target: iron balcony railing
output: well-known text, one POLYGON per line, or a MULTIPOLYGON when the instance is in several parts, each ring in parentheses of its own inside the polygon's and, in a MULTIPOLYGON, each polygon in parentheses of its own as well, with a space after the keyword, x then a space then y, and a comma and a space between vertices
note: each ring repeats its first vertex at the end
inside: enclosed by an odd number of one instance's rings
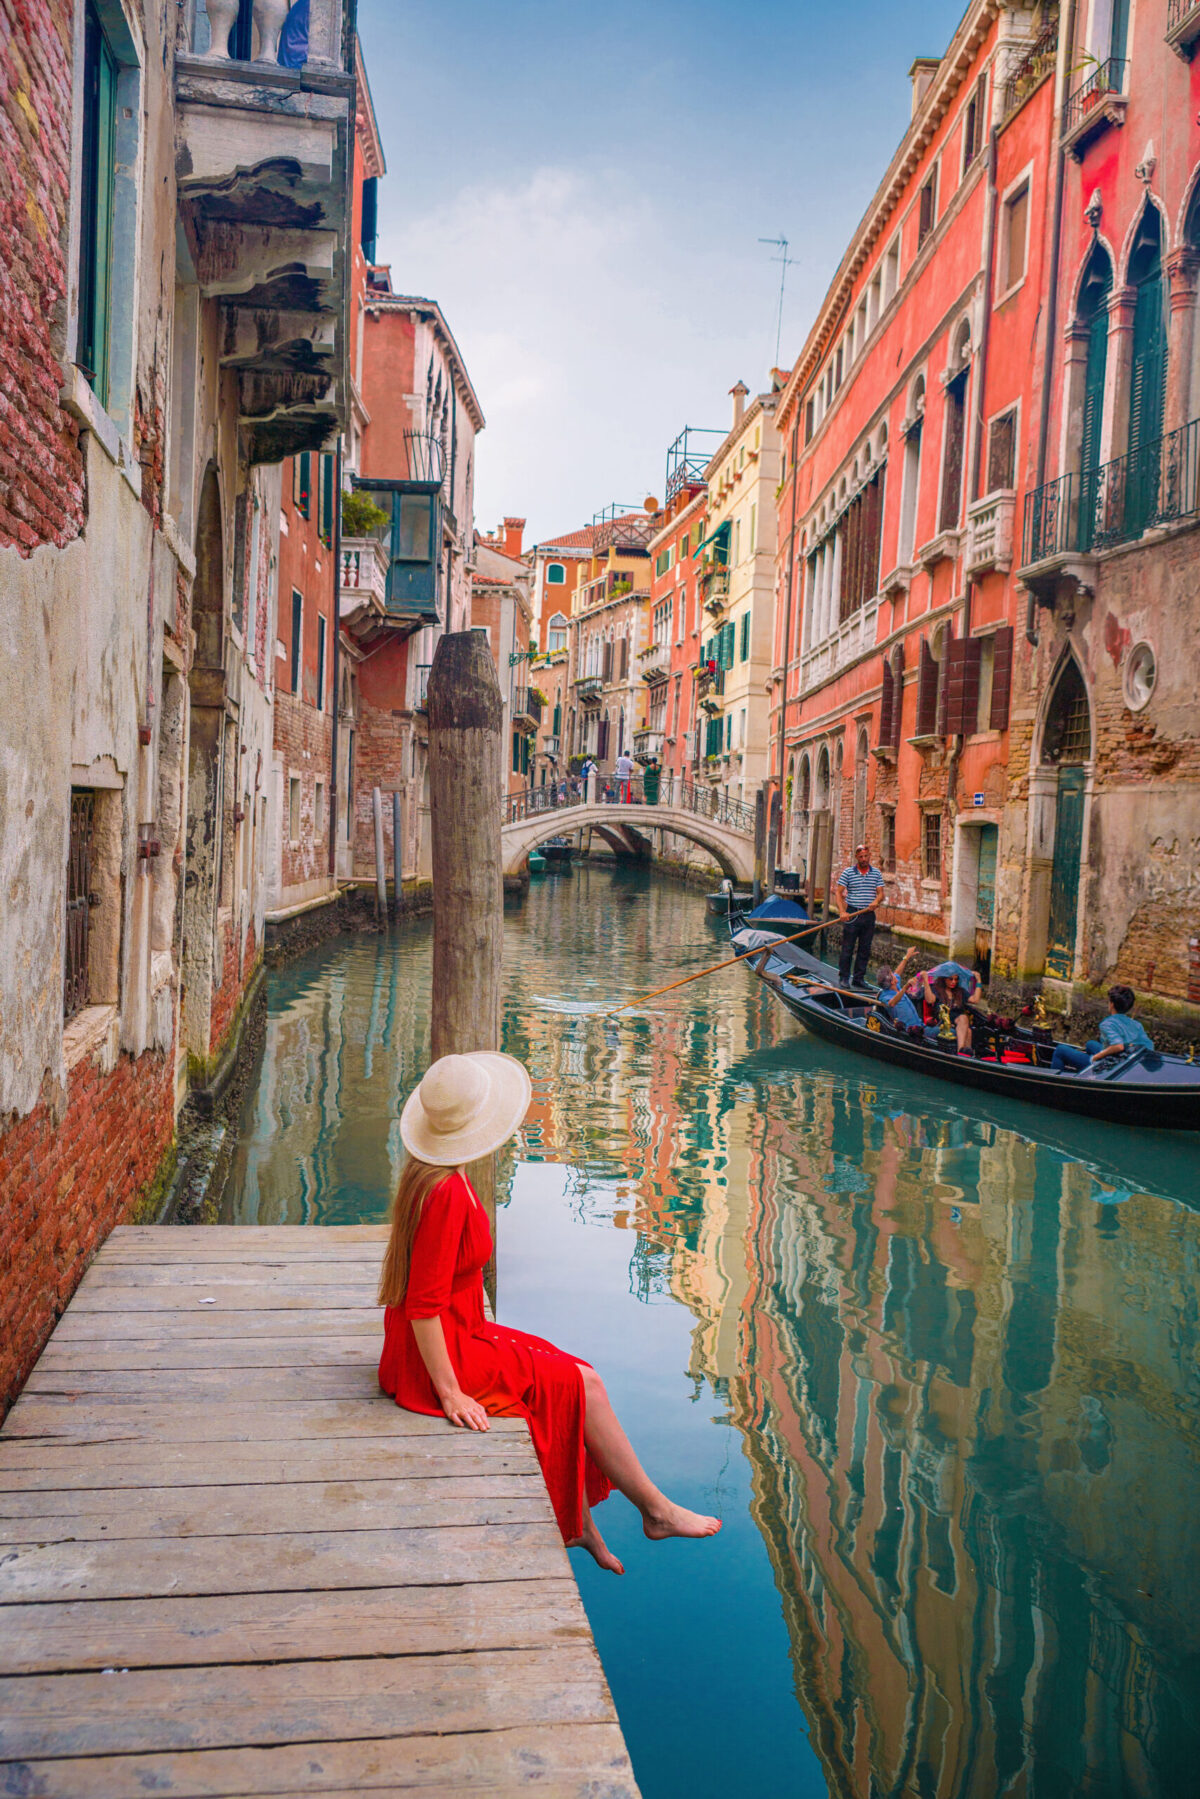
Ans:
POLYGON ((1057 54, 1059 20, 1057 10, 1049 17, 1045 27, 1011 71, 1003 87, 1001 100, 1000 123, 1005 122, 1054 68, 1057 54))
POLYGON ((1168 37, 1182 26, 1193 15, 1200 15, 1200 0, 1168 0, 1166 25, 1168 37))
POLYGON ((1023 521, 1023 566, 1028 567, 1057 556, 1096 552, 1138 539, 1148 529, 1200 517, 1200 418, 1098 468, 1063 475, 1027 496, 1023 521))
POLYGON ((524 686, 516 688, 513 697, 513 717, 525 717, 539 725, 543 711, 543 702, 539 694, 530 687, 524 686))
POLYGON ((1061 131, 1064 137, 1069 136, 1089 112, 1106 94, 1121 94, 1124 90, 1125 58, 1110 57, 1096 67, 1090 77, 1064 102, 1061 131))
POLYGON ((598 700, 604 684, 601 675, 584 675, 576 678, 573 684, 578 698, 583 702, 594 697, 598 700))

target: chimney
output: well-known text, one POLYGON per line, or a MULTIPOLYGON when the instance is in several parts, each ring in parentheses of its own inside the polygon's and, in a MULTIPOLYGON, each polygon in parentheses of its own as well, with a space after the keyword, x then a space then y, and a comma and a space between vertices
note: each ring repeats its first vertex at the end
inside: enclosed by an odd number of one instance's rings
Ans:
POLYGON ((733 401, 733 417, 732 428, 736 429, 740 424, 744 416, 746 399, 749 393, 749 388, 740 380, 730 391, 733 401))
POLYGON ((505 554, 514 559, 520 559, 522 552, 522 538, 526 520, 519 517, 505 517, 503 521, 503 545, 505 554))
POLYGON ((912 87, 911 117, 915 118, 921 106, 940 65, 940 57, 918 57, 913 62, 909 72, 909 77, 912 87))

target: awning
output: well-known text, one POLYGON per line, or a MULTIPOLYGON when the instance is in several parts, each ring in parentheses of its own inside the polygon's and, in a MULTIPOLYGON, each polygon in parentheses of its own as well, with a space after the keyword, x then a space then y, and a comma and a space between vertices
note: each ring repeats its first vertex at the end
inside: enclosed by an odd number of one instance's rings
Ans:
POLYGON ((719 541, 727 548, 731 532, 731 522, 727 520, 716 527, 714 531, 698 543, 692 553, 692 559, 698 557, 705 548, 719 541))

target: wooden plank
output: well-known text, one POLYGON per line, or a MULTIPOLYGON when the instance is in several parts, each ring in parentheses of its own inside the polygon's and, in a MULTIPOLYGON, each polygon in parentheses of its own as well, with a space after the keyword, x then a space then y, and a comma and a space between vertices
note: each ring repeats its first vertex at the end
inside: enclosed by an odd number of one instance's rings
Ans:
POLYGON ((237 1248, 241 1246, 252 1247, 268 1241, 281 1247, 310 1248, 315 1241, 333 1246, 357 1243, 385 1243, 388 1233, 387 1224, 323 1225, 253 1225, 147 1226, 121 1225, 114 1228, 98 1253, 103 1254, 119 1249, 139 1248, 154 1252, 193 1242, 237 1248))
MULTIPOLYGON (((449 1436, 458 1432, 444 1419, 406 1411, 378 1392, 376 1398, 274 1404, 129 1404, 86 1398, 75 1401, 34 1397, 18 1399, 8 1416, 0 1442, 34 1438, 82 1443, 115 1438, 164 1444, 352 1438, 360 1436, 449 1436)), ((490 1432, 525 1431, 524 1420, 493 1418, 490 1432)))
POLYGON ((469 1655, 422 1656, 87 1673, 0 1679, 0 1758, 20 1758, 239 1747, 311 1740, 317 1715, 326 1741, 424 1734, 435 1719, 441 1732, 507 1726, 614 1722, 616 1716, 592 1645, 573 1643, 546 1649, 483 1651, 469 1655))
MULTIPOLYGON (((339 1367, 280 1367, 161 1369, 152 1378, 156 1403, 178 1401, 189 1404, 280 1403, 381 1399, 376 1359, 359 1356, 357 1362, 339 1367)), ((23 1392, 32 1399, 95 1400, 112 1405, 145 1403, 148 1382, 144 1372, 125 1370, 79 1370, 64 1374, 38 1366, 27 1382, 23 1392)))
POLYGON ((382 1343, 383 1313, 358 1306, 351 1308, 316 1308, 303 1312, 283 1310, 240 1310, 236 1315, 213 1308, 189 1307, 185 1310, 166 1308, 151 1312, 132 1309, 124 1312, 67 1312, 56 1328, 51 1343, 72 1344, 119 1339, 177 1337, 187 1341, 257 1337, 269 1340, 327 1332, 372 1336, 382 1343))
POLYGON ((527 1432, 498 1420, 492 1432, 467 1435, 449 1428, 423 1435, 334 1440, 274 1440, 267 1448, 254 1441, 144 1446, 117 1439, 85 1445, 0 1440, 0 1491, 50 1492, 207 1486, 225 1484, 395 1479, 529 1471, 535 1464, 527 1432))
POLYGON ((56 1495, 0 1493, 0 1544, 21 1542, 114 1541, 148 1537, 257 1536, 285 1532, 398 1529, 479 1523, 552 1522, 553 1513, 537 1466, 523 1473, 362 1482, 340 1481, 140 1489, 137 1503, 131 1507, 127 1490, 95 1489, 56 1495))
POLYGON ((378 1254, 364 1260, 280 1257, 271 1261, 250 1257, 204 1262, 137 1264, 94 1260, 77 1289, 83 1294, 120 1289, 140 1296, 159 1287, 171 1287, 190 1298, 192 1290, 214 1284, 214 1290, 224 1286, 260 1286, 269 1294, 279 1286, 304 1288, 358 1282, 374 1304, 380 1264, 378 1254))
POLYGON ((377 1364, 382 1335, 377 1344, 366 1333, 341 1335, 303 1333, 292 1338, 245 1341, 239 1332, 224 1338, 197 1340, 185 1336, 149 1338, 97 1339, 86 1343, 50 1341, 37 1364, 37 1374, 114 1370, 142 1370, 144 1374, 165 1369, 326 1367, 377 1364))
POLYGON ((0 1560, 0 1604, 226 1593, 388 1585, 435 1585, 562 1576, 569 1565, 557 1530, 547 1522, 476 1526, 281 1534, 258 1537, 204 1537, 149 1541, 26 1543, 10 1546, 0 1560))
POLYGON ((0 1674, 58 1673, 115 1666, 155 1667, 385 1655, 433 1654, 541 1646, 585 1640, 590 1633, 573 1579, 567 1576, 527 1581, 241 1595, 15 1605, 5 1608, 0 1636, 0 1674))
MULTIPOLYGON (((266 1285, 259 1283, 212 1283, 211 1288, 195 1288, 195 1304, 199 1310, 201 1298, 210 1298, 218 1310, 350 1309, 368 1311, 379 1317, 374 1292, 363 1283, 330 1282, 313 1287, 295 1282, 266 1285)), ((180 1310, 183 1291, 178 1284, 163 1288, 87 1287, 82 1282, 70 1304, 81 1313, 119 1313, 128 1309, 135 1295, 139 1310, 180 1310)))
POLYGON ((493 1729, 447 1736, 423 1735, 155 1755, 101 1756, 14 1764, 17 1790, 64 1799, 109 1799, 129 1793, 163 1795, 170 1799, 221 1799, 226 1796, 338 1795, 365 1792, 380 1796, 420 1793, 443 1799, 492 1799, 536 1791, 539 1799, 637 1799, 637 1790, 618 1725, 573 1723, 568 1726, 493 1729))

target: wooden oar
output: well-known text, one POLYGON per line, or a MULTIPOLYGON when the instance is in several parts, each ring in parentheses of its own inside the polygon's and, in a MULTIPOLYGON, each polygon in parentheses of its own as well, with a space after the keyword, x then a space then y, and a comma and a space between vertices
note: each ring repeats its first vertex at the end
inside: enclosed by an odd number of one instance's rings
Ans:
MULTIPOLYGON (((660 996, 694 980, 734 965, 740 961, 771 950, 775 947, 774 943, 743 952, 717 964, 709 966, 643 996, 641 1000, 633 1000, 626 1002, 600 1016, 608 1018, 632 1006, 660 996)), ((792 943, 827 928, 832 924, 839 924, 845 921, 838 919, 826 919, 791 936, 776 939, 775 943, 792 943)))

